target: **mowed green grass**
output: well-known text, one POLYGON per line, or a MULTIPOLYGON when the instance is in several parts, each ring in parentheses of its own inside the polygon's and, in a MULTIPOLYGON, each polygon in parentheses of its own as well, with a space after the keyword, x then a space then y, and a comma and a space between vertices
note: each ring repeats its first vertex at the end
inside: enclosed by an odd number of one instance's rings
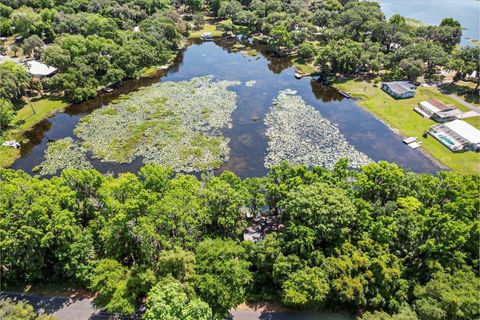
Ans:
MULTIPOLYGON (((13 122, 16 125, 7 132, 5 140, 13 140, 22 141, 24 138, 24 133, 31 129, 36 124, 55 113, 63 110, 69 104, 64 99, 57 97, 46 97, 48 98, 36 99, 32 99, 31 104, 26 101, 22 108, 17 111, 16 116, 13 122)), ((10 167, 13 163, 20 155, 20 150, 12 148, 0 146, 0 167, 5 168, 10 167)))
POLYGON ((198 30, 194 30, 193 28, 188 37, 191 39, 196 39, 201 38, 202 34, 207 33, 211 33, 213 37, 218 37, 222 36, 223 32, 222 30, 218 30, 216 26, 220 23, 219 22, 215 22, 209 19, 206 19, 205 24, 202 29, 198 30))
MULTIPOLYGON (((341 90, 347 91, 354 96, 361 99, 358 103, 373 113, 405 137, 412 136, 418 137, 418 140, 423 142, 422 148, 439 161, 443 165, 453 170, 466 174, 480 173, 480 154, 472 152, 456 153, 452 152, 442 144, 429 135, 425 138, 422 137, 423 132, 436 122, 424 118, 412 110, 419 102, 434 98, 445 103, 457 105, 461 110, 468 111, 469 109, 432 87, 419 87, 414 98, 399 100, 394 99, 380 89, 380 83, 375 87, 371 82, 349 80, 343 82, 338 82, 334 86, 341 90)), ((479 117, 467 119, 466 121, 478 127, 479 117)))
POLYGON ((476 116, 478 117, 474 117, 465 119, 463 120, 465 121, 477 128, 480 129, 480 116, 476 116))

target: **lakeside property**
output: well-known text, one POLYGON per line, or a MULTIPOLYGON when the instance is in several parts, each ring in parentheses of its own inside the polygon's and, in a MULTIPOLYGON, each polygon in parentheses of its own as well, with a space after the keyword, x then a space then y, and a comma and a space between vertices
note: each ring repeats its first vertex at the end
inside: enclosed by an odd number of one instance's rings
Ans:
MULTIPOLYGON (((28 143, 27 133, 35 129, 35 126, 54 115, 63 112, 71 103, 62 95, 48 94, 46 95, 31 97, 24 96, 20 103, 21 105, 17 111, 10 127, 4 133, 2 140, 6 141, 11 140, 18 141, 24 143, 28 143)), ((0 145, 0 168, 9 168, 21 155, 20 149, 13 148, 0 145)), ((173 54, 168 58, 168 63, 162 66, 152 66, 143 70, 140 74, 139 79, 147 79, 157 76, 159 72, 164 72, 173 64, 177 55, 173 54)), ((102 88, 98 87, 98 93, 102 92, 102 88)), ((98 94, 95 98, 98 98, 102 95, 98 94)), ((186 46, 184 41, 182 47, 186 46)))
MULTIPOLYGON (((61 97, 53 96, 40 98, 30 99, 32 100, 25 99, 23 107, 17 111, 16 115, 13 122, 17 124, 15 127, 6 132, 6 140, 10 140, 23 141, 25 138, 24 134, 31 129, 37 124, 55 113, 63 111, 68 104, 66 100, 61 97)), ((0 146, 0 167, 5 168, 10 167, 19 156, 20 158, 20 150, 15 148, 0 146)))
MULTIPOLYGON (((296 90, 306 103, 316 109, 322 117, 334 124, 351 145, 375 161, 384 160, 395 162, 416 172, 436 172, 440 168, 417 150, 413 150, 403 144, 400 137, 366 111, 358 107, 353 99, 344 99, 334 88, 321 85, 318 81, 307 78, 298 80, 294 78, 295 71, 288 57, 279 58, 269 55, 264 46, 245 43, 245 47, 237 50, 241 43, 235 39, 219 38, 208 42, 194 41, 180 54, 172 67, 157 77, 153 77, 140 86, 145 87, 161 81, 181 82, 190 80, 195 77, 211 74, 218 80, 241 81, 242 85, 231 87, 238 94, 238 110, 232 113, 232 127, 224 130, 225 137, 229 139, 230 154, 228 159, 215 173, 230 170, 244 177, 260 176, 265 174, 265 153, 268 147, 268 140, 265 134, 265 125, 263 120, 268 112, 273 100, 278 97, 279 92, 286 89, 296 90), (257 50, 257 56, 253 57, 242 52, 247 48, 257 50), (375 139, 381 135, 381 140, 375 139)), ((48 119, 51 127, 39 132, 37 136, 21 158, 16 161, 13 167, 34 174, 38 173, 32 169, 43 163, 49 140, 58 140, 68 137, 79 137, 73 131, 80 120, 95 110, 108 105, 110 101, 99 100, 84 103, 68 109, 68 115, 61 113, 48 119)), ((95 157, 89 160, 94 168, 104 173, 137 172, 142 165, 142 159, 138 158, 128 163, 105 162, 101 159, 95 157)), ((127 86, 119 92, 130 95, 136 90, 127 86)), ((118 96, 118 89, 109 96, 118 96)), ((122 140, 123 134, 118 134, 118 138, 122 140)), ((328 152, 335 155, 335 149, 328 152)), ((122 132, 120 128, 115 132, 122 132)))
MULTIPOLYGON (((431 86, 422 86, 417 89, 414 97, 409 99, 396 100, 380 89, 380 83, 376 84, 370 81, 344 80, 333 84, 336 88, 347 91, 355 97, 360 98, 358 104, 371 112, 405 137, 412 136, 417 136, 423 142, 422 147, 429 154, 443 165, 454 170, 467 174, 471 174, 478 173, 480 169, 480 155, 474 152, 454 153, 448 149, 432 137, 422 138, 422 134, 437 122, 422 117, 412 110, 421 102, 434 98, 446 104, 451 104, 457 106, 460 110, 469 111, 464 105, 442 93, 437 89, 431 86)), ((470 123, 478 128, 480 117, 465 119, 470 123)))

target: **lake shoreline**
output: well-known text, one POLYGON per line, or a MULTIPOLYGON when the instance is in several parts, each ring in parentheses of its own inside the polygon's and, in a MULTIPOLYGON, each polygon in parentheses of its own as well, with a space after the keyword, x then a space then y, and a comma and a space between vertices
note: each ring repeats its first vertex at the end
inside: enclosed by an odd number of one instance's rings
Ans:
MULTIPOLYGON (((227 39, 223 38, 217 38, 212 42, 205 42, 196 40, 190 40, 185 42, 184 49, 180 49, 176 57, 168 69, 159 71, 142 78, 135 80, 126 80, 120 87, 115 89, 112 93, 101 95, 80 105, 71 105, 67 107, 65 112, 55 118, 61 118, 63 114, 84 117, 96 109, 108 104, 122 94, 128 94, 140 87, 149 86, 158 82, 160 77, 166 76, 165 81, 184 81, 200 74, 194 74, 187 77, 182 76, 178 77, 174 75, 179 72, 180 65, 184 65, 184 55, 191 51, 198 51, 198 48, 216 48, 227 60, 236 59, 243 67, 252 68, 247 66, 255 61, 261 64, 268 63, 268 69, 261 69, 265 72, 272 77, 280 76, 287 87, 280 88, 276 85, 270 89, 270 86, 275 82, 263 83, 263 90, 270 91, 273 96, 271 98, 275 98, 277 94, 276 90, 283 90, 289 88, 296 89, 305 94, 310 90, 321 90, 317 93, 313 92, 320 104, 315 103, 317 107, 327 103, 333 98, 333 101, 344 101, 346 108, 353 108, 353 101, 345 100, 338 94, 338 90, 333 87, 327 87, 321 86, 315 89, 312 81, 308 80, 295 80, 293 71, 296 65, 292 62, 290 58, 278 58, 269 54, 268 48, 262 45, 257 45, 243 41, 239 41, 243 44, 242 50, 237 50, 238 40, 231 39, 227 39), (255 50, 259 53, 254 56, 243 53, 246 50, 255 50), (146 79, 145 83, 134 84, 132 90, 130 83, 134 82, 139 83, 142 79, 146 79), (282 72, 288 68, 292 71, 282 72), (242 62, 245 59, 252 62, 242 62), (310 86, 306 85, 310 82, 310 86)), ((266 170, 264 160, 264 155, 267 145, 267 140, 264 136, 260 139, 265 139, 265 142, 255 139, 251 143, 247 140, 243 141, 244 137, 248 137, 253 135, 249 128, 245 133, 245 120, 255 126, 255 122, 250 119, 264 118, 263 109, 265 112, 272 103, 269 97, 267 100, 262 102, 261 106, 256 103, 247 103, 249 108, 254 108, 259 110, 250 109, 250 116, 245 115, 248 119, 242 120, 234 125, 233 130, 229 130, 228 134, 231 141, 231 145, 232 151, 230 155, 230 159, 221 166, 215 173, 219 173, 225 170, 229 170, 241 175, 243 170, 249 170, 247 176, 257 176, 262 174, 266 170), (251 144, 258 146, 254 153, 248 152, 248 158, 239 158, 237 154, 245 154, 244 147, 249 147, 243 143, 251 144), (251 164, 244 163, 245 161, 252 162, 251 164), (250 159, 256 157, 254 162, 250 159), (238 141, 241 147, 239 148, 238 141)), ((353 139, 351 143, 363 145, 363 150, 372 153, 374 159, 380 160, 395 161, 400 165, 413 171, 422 172, 435 172, 442 168, 429 156, 425 156, 408 149, 404 151, 396 157, 392 157, 392 153, 397 153, 400 151, 395 151, 385 145, 385 149, 391 154, 383 156, 381 151, 377 148, 372 149, 369 145, 373 145, 378 144, 377 139, 372 136, 367 139, 360 140, 355 137, 351 137, 353 130, 356 136, 364 134, 360 127, 354 128, 350 126, 340 128, 345 131, 347 139, 353 139), (426 159, 432 164, 427 164, 425 160, 426 159)), ((35 155, 30 155, 30 149, 35 148, 38 150, 43 150, 45 143, 44 134, 40 133, 36 139, 37 142, 29 145, 23 152, 27 156, 13 165, 13 169, 22 169, 35 175, 32 169, 36 167, 40 164, 39 157, 44 157, 44 151, 41 155, 37 150, 35 155), (42 146, 36 147, 40 142, 42 146)), ((363 113, 368 114, 376 122, 386 129, 381 129, 374 123, 369 130, 371 135, 384 135, 382 130, 387 130, 393 133, 387 138, 397 141, 389 145, 398 145, 395 149, 404 149, 399 135, 394 129, 392 132, 392 126, 386 125, 385 121, 379 121, 378 117, 372 116, 372 113, 367 110, 359 112, 352 110, 348 113, 363 113)), ((114 173, 128 172, 135 172, 142 161, 135 161, 130 164, 125 165, 107 162, 103 163, 95 160, 93 163, 94 167, 101 172, 110 172, 112 169, 114 173)), ((208 70, 208 61, 209 57, 203 54, 201 59, 195 63, 194 68, 198 68, 197 64, 204 67, 208 70)), ((240 80, 243 76, 238 77, 233 74, 225 77, 223 73, 217 74, 215 71, 213 75, 219 77, 219 79, 240 80)), ((338 116, 345 117, 333 109, 329 109, 328 113, 332 113, 328 117, 336 124, 338 116)), ((248 80, 254 80, 256 76, 243 75, 249 79, 242 79, 245 84, 248 80)), ((255 91, 258 83, 250 87, 244 88, 250 92, 255 91)), ((64 135, 60 136, 53 134, 53 141, 67 137, 64 135)), ((47 127, 43 132, 48 132, 49 140, 52 135, 47 127)), ((187 70, 183 70, 181 73, 192 74, 187 70)), ((58 120, 54 119, 52 123, 59 125, 58 120)), ((211 74, 209 70, 199 75, 211 74)), ((363 109, 355 103, 355 109, 363 109)), ((66 133, 67 136, 72 136, 72 133, 66 133)), ((242 114, 236 117, 243 118, 242 114)), ((62 126, 68 125, 62 122, 62 126)), ((367 122, 374 121, 365 119, 367 122)), ((76 124, 72 124, 74 129, 76 124)), ((385 142, 380 142, 380 144, 385 144, 385 142)), ((310 91, 307 95, 313 93, 310 91)))
MULTIPOLYGON (((32 98, 26 98, 25 106, 18 110, 15 121, 25 121, 22 116, 22 110, 26 110, 24 113, 30 109, 41 110, 40 116, 35 116, 38 112, 33 113, 35 120, 23 128, 21 124, 8 130, 5 140, 14 140, 19 141, 22 145, 19 149, 0 146, 0 168, 10 168, 22 155, 23 144, 29 143, 28 138, 29 133, 35 131, 40 124, 52 117, 56 115, 64 112, 68 109, 74 108, 84 103, 87 103, 103 97, 114 96, 118 95, 116 89, 122 86, 125 82, 145 79, 158 78, 167 73, 168 69, 174 65, 176 59, 187 46, 189 41, 184 41, 178 50, 176 54, 169 59, 168 63, 163 66, 153 66, 147 69, 138 77, 134 79, 125 79, 111 92, 107 92, 102 89, 99 89, 96 96, 80 103, 71 103, 66 101, 63 96, 54 96, 50 95, 45 97, 40 97, 31 102, 32 98), (61 105, 52 107, 45 110, 37 105, 47 104, 52 98, 62 100, 61 105)), ((27 119, 32 116, 26 116, 27 119)))
POLYGON ((456 105, 448 96, 433 88, 427 87, 420 87, 415 97, 411 99, 401 100, 396 100, 385 94, 380 88, 376 87, 369 82, 350 79, 347 81, 337 82, 332 85, 338 89, 345 90, 357 99, 357 105, 371 114, 379 121, 383 123, 395 133, 404 138, 412 136, 417 136, 425 143, 417 150, 436 164, 442 170, 453 170, 461 172, 465 174, 474 173, 477 160, 473 152, 459 153, 453 153, 434 139, 422 138, 422 133, 435 123, 431 120, 425 120, 413 111, 413 107, 420 101, 430 98, 438 99, 456 105), (390 114, 391 110, 389 108, 391 104, 395 104, 395 113, 390 114), (419 127, 410 127, 412 122, 419 127), (403 120, 398 120, 401 114, 403 120), (465 167, 460 166, 464 164, 465 167))

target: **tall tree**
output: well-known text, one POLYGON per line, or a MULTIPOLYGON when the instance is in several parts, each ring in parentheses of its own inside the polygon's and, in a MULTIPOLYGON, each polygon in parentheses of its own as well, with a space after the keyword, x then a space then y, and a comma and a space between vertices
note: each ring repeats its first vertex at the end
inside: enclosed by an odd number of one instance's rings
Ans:
POLYGON ((147 302, 147 309, 143 317, 144 320, 154 320, 158 319, 173 320, 208 320, 212 319, 212 312, 209 305, 197 298, 189 297, 182 286, 181 283, 172 279, 165 278, 154 286, 149 292, 147 302))
POLYGON ((244 301, 246 285, 251 282, 251 274, 249 270, 250 264, 246 259, 246 253, 244 249, 233 241, 229 240, 211 239, 206 239, 197 246, 196 253, 197 266, 196 266, 195 289, 201 299, 209 304, 214 314, 214 319, 221 319, 227 315, 228 311, 244 301))

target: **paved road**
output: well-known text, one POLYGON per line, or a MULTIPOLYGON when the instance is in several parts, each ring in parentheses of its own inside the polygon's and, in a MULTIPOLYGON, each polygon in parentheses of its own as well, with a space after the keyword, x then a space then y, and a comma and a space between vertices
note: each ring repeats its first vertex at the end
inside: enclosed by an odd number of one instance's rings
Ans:
POLYGON ((93 299, 91 298, 80 299, 54 296, 52 297, 38 296, 40 295, 21 294, 8 292, 0 292, 0 299, 6 298, 10 298, 15 301, 26 301, 32 305, 36 311, 54 316, 59 320, 96 320, 117 319, 134 320, 139 318, 137 317, 129 317, 125 316, 119 317, 102 311, 96 308, 93 304, 93 299))
MULTIPOLYGON (((96 308, 93 304, 92 298, 79 299, 63 297, 48 297, 36 295, 7 292, 0 292, 0 299, 6 298, 10 298, 16 301, 26 301, 32 305, 37 311, 55 316, 59 320, 111 320, 115 319, 122 320, 140 320, 141 316, 116 316, 100 310, 96 308)), ((326 312, 316 313, 301 313, 279 312, 243 311, 233 311, 230 320, 352 320, 355 318, 350 315, 326 312)))
POLYGON ((473 111, 477 113, 478 114, 480 114, 480 108, 477 107, 465 101, 459 97, 454 94, 450 94, 449 97, 450 97, 463 105, 473 111))

